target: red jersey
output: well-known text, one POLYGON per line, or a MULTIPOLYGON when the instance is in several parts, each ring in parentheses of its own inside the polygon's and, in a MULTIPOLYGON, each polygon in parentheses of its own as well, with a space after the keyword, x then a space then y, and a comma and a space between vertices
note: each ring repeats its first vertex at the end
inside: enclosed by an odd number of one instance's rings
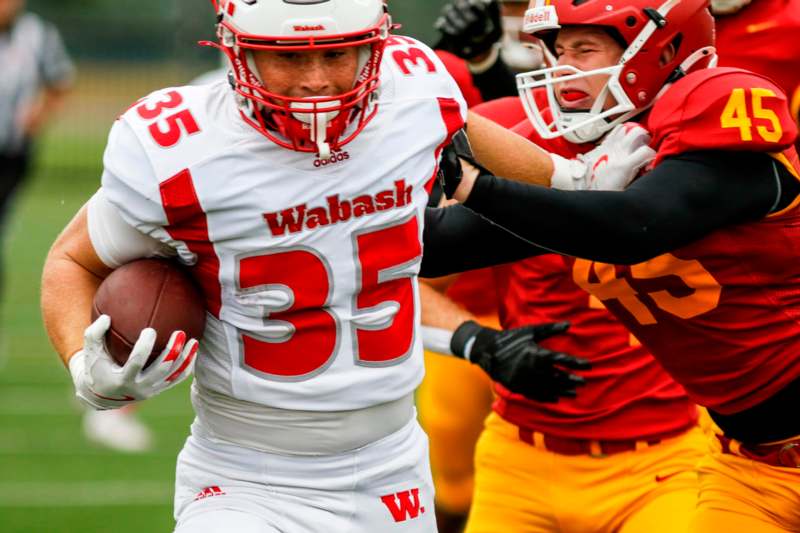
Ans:
MULTIPOLYGON (((493 408, 499 415, 516 425, 544 433, 566 437, 592 439, 650 439, 668 436, 682 431, 696 422, 697 410, 681 386, 675 383, 657 362, 603 306, 573 282, 571 260, 553 253, 494 268, 502 325, 507 329, 534 323, 570 321, 570 330, 541 343, 548 348, 587 358, 592 362, 592 369, 581 373, 586 380, 575 399, 563 399, 554 404, 532 402, 499 386, 495 386, 498 396, 493 408)), ((528 121, 518 97, 479 105, 474 111, 506 125, 513 118, 523 120, 514 130, 547 150, 569 158, 591 149, 593 145, 574 145, 561 138, 545 141, 538 137, 528 121)))
MULTIPOLYGON (((652 353, 697 402, 723 414, 732 414, 762 403, 800 375, 800 271, 796 267, 800 259, 800 200, 787 208, 757 221, 719 230, 691 244, 632 267, 572 259, 574 281, 603 302, 652 353)), ((791 145, 798 131, 789 114, 785 96, 775 84, 761 76, 736 69, 720 68, 697 71, 676 82, 656 103, 646 121, 657 153, 656 165, 666 156, 705 149, 768 152, 799 179, 797 156, 791 145)))
POLYGON ((473 314, 480 318, 496 316, 498 311, 494 293, 494 278, 491 269, 485 268, 459 274, 453 283, 448 287, 446 294, 450 299, 459 304, 473 314))
POLYGON ((716 17, 716 46, 720 65, 740 68, 765 75, 775 82, 790 96, 800 85, 800 13, 800 0, 757 0, 740 11, 736 14, 716 17))
MULTIPOLYGON (((765 75, 778 84, 790 97, 791 116, 800 123, 800 37, 800 0, 757 0, 736 14, 716 17, 716 46, 720 65, 740 68, 765 75)), ((796 145, 800 150, 800 138, 796 145)))

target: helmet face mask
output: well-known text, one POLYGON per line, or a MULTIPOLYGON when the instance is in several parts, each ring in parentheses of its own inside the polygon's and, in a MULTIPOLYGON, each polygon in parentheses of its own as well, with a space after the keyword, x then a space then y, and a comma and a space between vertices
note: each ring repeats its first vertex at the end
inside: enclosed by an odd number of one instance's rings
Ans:
POLYGON ((694 68, 702 68, 714 65, 713 32, 713 19, 708 9, 708 0, 662 0, 658 9, 651 8, 650 0, 633 0, 618 3, 605 0, 589 0, 579 3, 568 0, 534 0, 526 14, 523 31, 540 38, 550 36, 563 27, 587 27, 603 29, 623 46, 624 50, 618 63, 584 71, 570 65, 557 65, 553 53, 546 53, 552 66, 518 75, 517 84, 527 115, 541 137, 548 139, 562 136, 571 142, 580 143, 596 141, 618 124, 633 118, 652 106, 659 95, 678 77, 694 68), (556 98, 556 86, 567 81, 589 78, 595 76, 607 76, 607 82, 589 110, 564 110, 556 98), (547 99, 536 95, 543 87, 546 91, 547 99))
POLYGON ((224 0, 217 3, 219 23, 217 29, 220 48, 232 64, 233 84, 242 118, 249 124, 279 146, 302 152, 317 153, 324 158, 354 139, 361 132, 376 113, 380 63, 392 24, 382 0, 332 0, 308 2, 294 0, 290 3, 259 0, 224 0), (296 97, 269 91, 261 78, 252 55, 259 51, 288 52, 301 54, 319 53, 356 47, 359 59, 353 86, 344 93, 309 97, 296 97))
POLYGON ((540 69, 531 73, 525 73, 517 76, 517 85, 528 117, 543 138, 565 137, 569 142, 582 143, 594 141, 618 124, 627 120, 639 112, 618 83, 622 65, 614 65, 609 67, 584 71, 568 65, 562 65, 540 69), (604 87, 595 99, 591 108, 587 110, 571 110, 563 109, 556 96, 556 87, 560 84, 606 74, 609 78, 604 87), (546 107, 539 105, 539 100, 535 96, 536 88, 547 87, 547 98, 546 107))

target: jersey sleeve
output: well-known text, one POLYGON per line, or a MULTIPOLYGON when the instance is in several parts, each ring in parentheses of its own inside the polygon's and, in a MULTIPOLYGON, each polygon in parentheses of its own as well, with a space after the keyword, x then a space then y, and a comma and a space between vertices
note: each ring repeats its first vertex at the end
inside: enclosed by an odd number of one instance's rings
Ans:
POLYGON ((467 104, 458 85, 435 52, 422 42, 408 37, 395 35, 390 38, 384 54, 384 66, 392 73, 394 100, 427 100, 432 98, 438 101, 443 115, 447 114, 448 130, 456 122, 460 122, 456 130, 462 128, 466 121, 467 104))
POLYGON ((88 230, 91 242, 98 256, 105 265, 114 269, 136 259, 154 257, 169 257, 175 255, 175 250, 164 243, 139 231, 130 225, 122 218, 118 209, 108 201, 102 188, 92 196, 87 205, 88 230))
POLYGON ((168 222, 161 203, 158 180, 146 152, 132 128, 123 117, 116 122, 111 131, 104 156, 104 169, 102 177, 102 190, 109 202, 116 207, 124 221, 146 235, 154 236, 168 222))
POLYGON ((731 68, 718 68, 700 72, 690 75, 676 83, 657 101, 647 121, 647 125, 653 137, 652 145, 657 149, 656 165, 664 158, 686 152, 706 150, 768 152, 778 152, 791 146, 797 136, 797 125, 790 114, 786 93, 768 79, 758 74, 731 68))

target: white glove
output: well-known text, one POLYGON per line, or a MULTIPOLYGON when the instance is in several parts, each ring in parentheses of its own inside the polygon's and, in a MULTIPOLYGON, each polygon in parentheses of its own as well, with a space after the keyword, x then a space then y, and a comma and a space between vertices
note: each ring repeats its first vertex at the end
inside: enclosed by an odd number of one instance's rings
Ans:
POLYGON ((588 166, 584 162, 578 159, 568 159, 553 153, 549 153, 554 166, 554 171, 551 177, 551 182, 550 187, 554 189, 565 190, 585 190, 587 187, 588 166))
POLYGON ((577 157, 586 164, 588 169, 586 187, 589 190, 620 191, 625 189, 639 174, 641 170, 655 159, 656 151, 649 147, 651 137, 648 131, 640 125, 633 123, 618 124, 595 149, 577 157))
POLYGON ((615 191, 624 190, 635 178, 643 167, 648 164, 655 158, 656 152, 648 146, 652 138, 646 129, 635 123, 626 123, 616 126, 597 147, 587 153, 578 155, 576 159, 569 160, 555 154, 550 154, 554 164, 554 173, 551 179, 551 187, 563 190, 598 190, 615 191))
POLYGON ((750 4, 752 0, 711 0, 711 10, 714 15, 727 15, 735 13, 739 11, 744 7, 750 4))
POLYGON ((69 366, 78 398, 92 409, 99 410, 115 409, 156 395, 178 384, 192 374, 198 348, 198 341, 194 339, 187 340, 184 331, 173 332, 164 350, 146 370, 142 370, 153 348, 157 334, 153 328, 144 329, 133 347, 129 358, 124 366, 117 364, 105 348, 104 337, 110 326, 110 316, 102 315, 84 332, 84 347, 69 360, 69 366))

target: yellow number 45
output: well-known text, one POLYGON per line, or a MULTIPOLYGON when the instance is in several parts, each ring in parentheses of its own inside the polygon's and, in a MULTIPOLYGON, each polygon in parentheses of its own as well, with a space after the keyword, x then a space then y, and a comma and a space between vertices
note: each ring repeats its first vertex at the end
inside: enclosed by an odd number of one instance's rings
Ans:
MULTIPOLYGON (((738 128, 743 141, 753 141, 752 120, 748 113, 746 101, 746 90, 742 88, 735 88, 732 92, 720 118, 721 128, 738 128)), ((763 107, 762 102, 764 98, 773 98, 777 96, 772 90, 764 88, 750 88, 752 102, 753 118, 766 120, 771 124, 772 129, 762 126, 757 126, 756 131, 765 142, 776 143, 783 137, 783 131, 778 117, 774 111, 763 107)))

